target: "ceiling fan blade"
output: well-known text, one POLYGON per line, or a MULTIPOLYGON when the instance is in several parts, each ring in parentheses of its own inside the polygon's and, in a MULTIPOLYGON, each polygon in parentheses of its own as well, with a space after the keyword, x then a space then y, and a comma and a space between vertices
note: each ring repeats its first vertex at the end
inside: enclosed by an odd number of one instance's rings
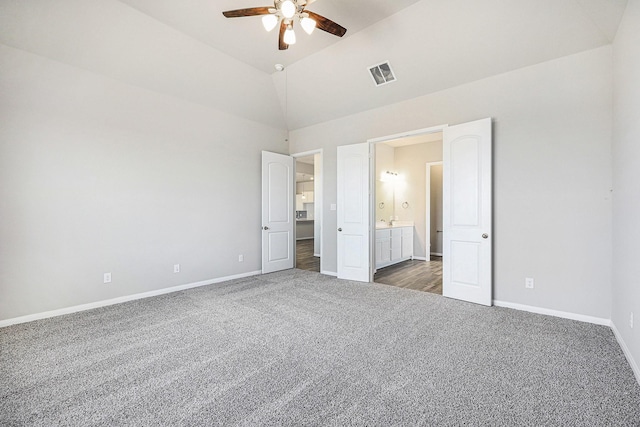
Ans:
POLYGON ((265 15, 270 14, 269 9, 273 9, 270 7, 255 7, 253 8, 249 8, 233 10, 222 12, 224 16, 228 18, 243 17, 252 16, 265 15))
POLYGON ((305 9, 305 13, 308 13, 310 18, 316 21, 317 25, 317 28, 337 36, 341 37, 345 34, 347 30, 343 27, 331 20, 315 13, 305 9))
POLYGON ((282 20, 280 26, 279 37, 278 42, 279 50, 287 50, 289 46, 289 45, 284 42, 284 34, 287 28, 287 26, 284 21, 285 20, 282 20))

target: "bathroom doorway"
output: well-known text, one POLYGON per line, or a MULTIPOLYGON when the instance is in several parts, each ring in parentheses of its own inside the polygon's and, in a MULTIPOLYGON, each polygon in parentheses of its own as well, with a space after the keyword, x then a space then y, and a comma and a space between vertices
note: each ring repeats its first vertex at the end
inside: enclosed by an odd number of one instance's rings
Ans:
POLYGON ((374 146, 375 170, 375 264, 374 282, 442 295, 442 131, 437 131, 377 142, 374 146))

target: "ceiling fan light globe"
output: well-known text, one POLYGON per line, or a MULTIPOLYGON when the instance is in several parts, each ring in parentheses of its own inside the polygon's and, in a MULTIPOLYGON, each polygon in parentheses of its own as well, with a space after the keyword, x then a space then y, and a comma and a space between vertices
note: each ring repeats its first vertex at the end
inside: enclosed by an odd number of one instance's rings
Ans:
POLYGON ((312 19, 307 17, 303 17, 300 22, 302 27, 307 34, 311 35, 314 30, 316 27, 316 21, 312 19))
POLYGON ((285 32, 283 37, 283 41, 288 45, 291 45, 296 43, 296 38, 294 30, 290 27, 285 30, 285 32))
POLYGON ((283 16, 288 19, 292 18, 295 14, 297 10, 296 5, 290 0, 284 0, 286 1, 282 2, 280 6, 280 10, 283 16))
POLYGON ((275 28, 278 23, 278 17, 275 15, 269 14, 271 15, 266 15, 262 17, 262 23, 265 29, 265 30, 269 32, 275 28))

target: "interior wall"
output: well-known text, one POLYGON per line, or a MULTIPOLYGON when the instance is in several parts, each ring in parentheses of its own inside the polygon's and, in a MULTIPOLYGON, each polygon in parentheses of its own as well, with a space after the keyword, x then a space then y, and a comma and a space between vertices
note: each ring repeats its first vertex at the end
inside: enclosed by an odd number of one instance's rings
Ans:
POLYGON ((443 174, 443 166, 441 165, 432 165, 430 169, 430 232, 431 254, 443 254, 443 174))
POLYGON ((0 213, 0 320, 175 286, 261 270, 260 150, 288 153, 286 130, 275 128, 207 107, 129 85, 17 49, 0 45, 0 94, 0 117, 0 213), (112 273, 112 284, 102 283, 105 272, 112 273), (181 264, 181 273, 173 274, 173 264, 181 264))
POLYGON ((442 141, 426 143, 397 147, 395 154, 395 166, 402 178, 396 188, 395 212, 400 221, 414 221, 414 257, 429 259, 429 246, 426 241, 426 162, 442 161, 442 141), (407 201, 407 207, 402 206, 407 201))
POLYGON ((637 378, 640 382, 640 309, 640 264, 637 259, 640 252, 640 168, 640 101, 640 32, 640 0, 629 0, 626 11, 613 46, 614 70, 614 127, 613 150, 613 290, 612 320, 623 339, 629 352, 635 361, 634 365, 637 378), (632 312, 635 316, 633 330, 629 322, 632 312))
POLYGON ((322 154, 317 152, 314 156, 314 219, 315 217, 314 226, 314 256, 319 257, 321 256, 321 249, 322 217, 321 213, 322 209, 322 154))
POLYGON ((376 186, 375 215, 376 221, 383 221, 387 222, 391 221, 394 215, 394 183, 390 180, 383 179, 383 174, 388 171, 395 172, 395 148, 383 143, 379 143, 375 145, 375 152, 376 174, 375 172, 376 186))
POLYGON ((320 148, 324 149, 325 258, 324 270, 336 272, 336 212, 329 208, 336 203, 336 147, 432 126, 461 123, 492 116, 494 127, 494 298, 502 301, 609 319, 611 306, 611 174, 612 94, 612 48, 606 46, 506 73, 417 98, 299 129, 290 132, 290 152, 300 152, 320 148), (534 277, 536 289, 525 289, 524 277, 534 277))

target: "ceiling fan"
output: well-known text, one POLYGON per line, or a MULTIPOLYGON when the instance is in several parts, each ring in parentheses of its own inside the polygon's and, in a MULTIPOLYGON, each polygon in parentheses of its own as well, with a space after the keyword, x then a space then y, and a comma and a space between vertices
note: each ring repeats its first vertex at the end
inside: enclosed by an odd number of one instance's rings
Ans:
POLYGON ((293 28, 294 18, 298 17, 301 27, 310 35, 316 27, 331 34, 341 37, 348 31, 343 27, 331 20, 315 13, 304 9, 315 0, 274 0, 274 7, 257 7, 233 10, 223 12, 224 17, 231 18, 262 15, 262 23, 266 30, 270 31, 280 23, 279 40, 278 42, 279 50, 286 50, 292 44, 296 43, 296 37, 293 28))

